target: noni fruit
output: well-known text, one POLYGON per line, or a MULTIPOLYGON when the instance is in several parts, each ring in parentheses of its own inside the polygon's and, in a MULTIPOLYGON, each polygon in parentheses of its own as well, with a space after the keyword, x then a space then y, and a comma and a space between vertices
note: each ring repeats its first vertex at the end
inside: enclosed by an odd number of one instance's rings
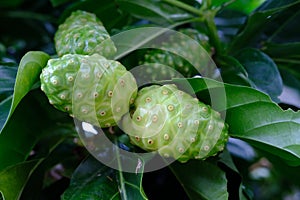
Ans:
POLYGON ((116 52, 116 48, 107 31, 100 20, 96 16, 95 14, 84 11, 78 10, 73 12, 72 12, 70 16, 59 26, 54 38, 56 51, 59 56, 72 53, 73 54, 91 55, 96 53, 108 58, 113 56, 116 52))
POLYGON ((59 58, 55 58, 48 60, 47 66, 43 70, 40 76, 42 92, 43 90, 48 98, 50 103, 59 110, 67 112, 72 116, 82 121, 84 121, 100 127, 107 127, 115 125, 120 120, 123 115, 129 111, 130 104, 132 104, 137 92, 137 86, 134 78, 130 72, 118 61, 109 60, 100 55, 96 54, 90 56, 88 55, 67 54, 59 58))
POLYGON ((216 154, 223 149, 228 139, 228 126, 221 118, 219 113, 213 110, 210 106, 206 105, 190 95, 178 89, 175 85, 169 84, 163 86, 155 85, 142 88, 139 92, 134 104, 134 111, 123 116, 121 123, 124 132, 128 134, 132 143, 147 151, 157 151, 162 157, 172 157, 184 163, 190 159, 203 159, 216 154))
POLYGON ((162 45, 157 45, 147 51, 144 56, 139 63, 141 65, 146 65, 147 67, 144 73, 141 74, 142 78, 151 76, 153 80, 161 80, 174 78, 187 77, 191 77, 195 75, 200 75, 203 71, 203 67, 206 61, 205 57, 208 57, 209 54, 206 52, 210 51, 208 43, 208 38, 204 35, 193 29, 182 29, 177 33, 171 35, 168 40, 160 44, 162 45))

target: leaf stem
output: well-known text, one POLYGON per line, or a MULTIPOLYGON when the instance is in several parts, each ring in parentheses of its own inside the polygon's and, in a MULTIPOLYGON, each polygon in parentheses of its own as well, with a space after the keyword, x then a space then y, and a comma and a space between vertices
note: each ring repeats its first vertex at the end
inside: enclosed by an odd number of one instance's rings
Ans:
POLYGON ((221 42, 219 37, 218 32, 216 25, 214 21, 214 18, 216 14, 217 10, 209 10, 205 12, 205 23, 207 26, 209 33, 209 35, 212 46, 214 46, 216 55, 221 54, 222 50, 222 47, 221 42))
POLYGON ((124 183, 125 181, 123 176, 122 165, 121 163, 119 151, 117 139, 115 137, 114 142, 115 146, 116 145, 115 149, 116 153, 116 157, 118 164, 119 183, 120 188, 119 189, 120 195, 122 200, 128 200, 127 195, 126 189, 125 187, 125 183, 124 183))
POLYGON ((177 0, 162 0, 165 2, 175 6, 179 8, 183 9, 199 16, 202 16, 202 12, 198 9, 194 7, 189 5, 177 0))

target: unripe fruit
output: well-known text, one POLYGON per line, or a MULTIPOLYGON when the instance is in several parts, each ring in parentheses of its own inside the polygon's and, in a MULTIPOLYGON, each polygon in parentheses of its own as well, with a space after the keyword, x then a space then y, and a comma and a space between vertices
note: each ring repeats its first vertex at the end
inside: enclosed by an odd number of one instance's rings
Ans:
POLYGON ((208 44, 208 38, 197 31, 193 29, 182 29, 176 34, 170 36, 169 40, 163 42, 159 48, 149 49, 144 56, 144 58, 138 63, 141 65, 148 65, 148 68, 145 73, 141 74, 141 76, 151 76, 153 80, 161 80, 173 78, 187 77, 191 77, 195 75, 199 75, 202 69, 204 60, 202 56, 208 56, 205 51, 210 52, 210 48, 208 44))
POLYGON ((59 26, 54 38, 56 51, 59 56, 72 53, 73 54, 91 55, 95 53, 99 54, 105 57, 109 57, 113 56, 116 52, 116 48, 107 31, 100 20, 96 16, 95 14, 86 12, 87 11, 76 10, 59 26))
POLYGON ((129 111, 130 104, 133 102, 137 92, 137 86, 134 78, 130 72, 120 63, 112 60, 108 60, 102 56, 95 54, 91 56, 85 55, 67 54, 60 58, 50 59, 40 75, 41 83, 41 89, 44 91, 48 98, 50 103, 59 110, 66 112, 78 119, 101 127, 107 127, 115 125, 120 120, 123 115, 129 111))
POLYGON ((228 125, 221 119, 220 114, 203 103, 199 102, 199 100, 180 90, 174 85, 162 85, 164 86, 153 85, 140 90, 134 104, 135 108, 133 113, 125 115, 122 120, 122 128, 129 136, 132 143, 147 151, 157 151, 161 156, 168 157, 172 157, 184 163, 190 159, 203 159, 216 154, 223 149, 228 139, 228 125))

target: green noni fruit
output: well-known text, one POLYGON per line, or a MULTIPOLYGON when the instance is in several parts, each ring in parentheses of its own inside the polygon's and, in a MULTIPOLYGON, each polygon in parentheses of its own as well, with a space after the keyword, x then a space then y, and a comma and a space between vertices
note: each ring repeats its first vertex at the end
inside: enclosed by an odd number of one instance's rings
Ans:
POLYGON ((99 54, 105 57, 109 57, 113 56, 116 52, 116 48, 107 31, 100 20, 96 16, 95 14, 84 11, 78 10, 73 12, 72 12, 70 16, 59 26, 54 38, 56 51, 59 56, 72 53, 73 54, 91 55, 95 53, 99 54))
POLYGON ((124 116, 121 122, 123 130, 128 134, 132 143, 147 151, 157 151, 161 156, 168 157, 172 157, 184 163, 190 159, 204 159, 210 156, 216 155, 219 151, 223 150, 228 138, 228 125, 221 119, 220 114, 190 95, 178 89, 175 85, 168 84, 162 86, 154 85, 143 88, 140 90, 134 104, 134 110, 130 115, 129 113, 124 116))
POLYGON ((72 116, 82 121, 84 121, 100 127, 107 127, 115 125, 120 120, 123 115, 129 111, 130 104, 132 104, 137 92, 137 86, 134 78, 130 72, 120 63, 117 61, 109 60, 100 55, 96 54, 90 56, 88 55, 67 54, 61 57, 48 60, 47 66, 43 70, 40 76, 41 84, 41 88, 47 96, 51 104, 59 110, 67 112, 72 116))
POLYGON ((178 78, 183 77, 191 77, 195 75, 199 75, 202 70, 204 61, 203 56, 208 56, 207 52, 211 52, 208 42, 208 38, 204 35, 193 29, 180 29, 179 33, 171 35, 167 41, 162 43, 161 45, 148 50, 144 55, 144 56, 139 63, 141 65, 146 65, 147 67, 144 73, 141 74, 142 78, 151 76, 153 80, 159 80, 168 79, 176 77, 178 78))

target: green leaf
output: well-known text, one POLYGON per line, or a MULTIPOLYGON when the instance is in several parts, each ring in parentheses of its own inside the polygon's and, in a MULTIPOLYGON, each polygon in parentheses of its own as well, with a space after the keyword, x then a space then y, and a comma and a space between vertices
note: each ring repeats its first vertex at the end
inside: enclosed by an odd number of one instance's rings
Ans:
MULTIPOLYGON (((187 79, 199 97, 204 93, 205 94, 208 90, 211 92, 223 94, 224 88, 226 92, 226 96, 218 96, 213 108, 220 111, 226 111, 226 121, 229 125, 229 132, 230 136, 238 138, 245 141, 254 146, 262 150, 267 151, 279 157, 290 165, 300 165, 300 112, 295 112, 291 110, 283 110, 265 94, 257 90, 248 87, 226 84, 209 79, 203 78, 193 78, 187 79), (228 103, 224 103, 225 100, 228 103)), ((185 79, 174 79, 173 83, 186 84, 185 79)))
MULTIPOLYGON (((266 43, 263 49, 263 51, 269 55, 276 61, 285 61, 283 60, 289 58, 293 59, 293 58, 298 61, 299 65, 300 63, 299 59, 300 57, 300 42, 295 42, 291 43, 285 43, 281 44, 271 43, 266 43)), ((288 60, 287 61, 288 63, 288 60)))
POLYGON ((35 167, 38 162, 38 160, 31 160, 33 161, 28 161, 15 165, 12 166, 4 170, 0 171, 0 190, 5 200, 15 200, 19 199, 21 193, 28 179, 30 174, 33 172, 35 167))
POLYGON ((46 64, 47 60, 48 62, 49 57, 46 53, 38 51, 32 51, 27 53, 26 53, 21 60, 20 63, 18 70, 15 84, 14 88, 14 92, 11 106, 10 110, 7 116, 0 118, 0 135, 12 114, 21 100, 31 89, 34 84, 38 79, 42 69, 46 64))
POLYGON ((270 25, 272 20, 277 18, 276 17, 280 12, 284 11, 290 7, 295 6, 300 2, 299 0, 290 0, 286 1, 282 0, 269 0, 271 1, 266 1, 263 5, 249 16, 247 22, 243 28, 240 32, 235 38, 230 45, 229 50, 229 52, 234 52, 237 50, 249 45, 252 42, 265 30, 268 25, 270 25))
POLYGON ((156 0, 155 3, 151 0, 116 0, 116 1, 120 6, 122 10, 125 10, 134 16, 141 19, 148 20, 156 24, 164 25, 169 24, 171 24, 177 21, 185 20, 190 18, 193 16, 186 12, 174 6, 172 6, 160 0, 156 0))
POLYGON ((220 56, 220 57, 218 62, 222 69, 221 71, 221 75, 224 82, 232 84, 242 85, 249 86, 251 85, 249 80, 248 78, 248 74, 244 67, 238 60, 231 56, 220 56))
POLYGON ((56 7, 60 5, 64 4, 68 2, 71 2, 71 0, 50 0, 51 3, 53 7, 56 7))
POLYGON ((72 12, 76 10, 84 10, 96 14, 98 18, 102 21, 105 27, 108 31, 113 28, 123 27, 131 22, 129 15, 126 11, 120 10, 118 5, 115 0, 87 0, 83 1, 78 1, 74 3, 70 4, 70 6, 65 9, 60 18, 59 23, 62 23, 71 13, 72 12))
MULTIPOLYGON (((235 1, 226 7, 226 9, 230 9, 234 10, 247 14, 251 13, 254 10, 259 6, 266 0, 237 0, 235 1)), ((228 0, 212 0, 212 5, 215 6, 223 6, 221 5, 228 2, 228 0)))
POLYGON ((43 157, 40 159, 34 159, 36 160, 22 162, 11 166, 1 171, 0 172, 0 190, 3 194, 6 199, 37 199, 37 195, 39 195, 39 192, 43 185, 43 182, 45 171, 58 162, 70 157, 70 155, 60 151, 57 154, 57 146, 63 142, 66 138, 71 136, 75 132, 74 128, 62 125, 57 125, 59 126, 50 127, 50 129, 45 130, 45 134, 44 143, 40 143, 43 145, 40 149, 45 152, 34 152, 41 154, 35 157, 43 157), (12 185, 10 180, 14 180, 12 185), (25 193, 26 196, 24 196, 24 191, 25 193))
MULTIPOLYGON (((11 165, 24 161, 29 155, 36 143, 46 134, 50 134, 55 135, 55 127, 57 129, 57 124, 70 123, 70 121, 72 125, 72 121, 68 116, 68 120, 64 119, 58 111, 51 105, 47 101, 47 99, 41 90, 34 90, 24 97, 15 111, 12 115, 6 126, 4 127, 0 136, 0 170, 1 170, 11 165), (54 128, 53 132, 47 132, 50 126, 54 128), (36 99, 39 95, 43 98, 36 99), (55 114, 55 118, 51 116, 55 114)), ((6 101, 0 102, 0 109, 6 109, 10 108, 11 98, 6 101)))
POLYGON ((245 68, 246 70, 252 86, 253 87, 266 93, 276 102, 279 102, 278 96, 282 93, 283 87, 282 79, 276 64, 274 62, 269 56, 260 51, 256 49, 250 48, 246 48, 241 51, 235 56, 239 61, 245 68))
POLYGON ((97 160, 93 157, 89 157, 82 162, 73 174, 69 188, 65 192, 62 197, 62 199, 69 199, 67 200, 78 199, 121 199, 119 187, 119 184, 124 184, 126 191, 122 190, 122 195, 124 198, 124 194, 128 199, 146 199, 143 191, 141 187, 142 173, 135 174, 122 172, 115 170, 104 165, 97 160), (123 179, 118 178, 118 173, 122 173, 123 179))
POLYGON ((13 93, 14 83, 15 83, 15 79, 17 72, 17 68, 13 67, 3 66, 0 64, 0 76, 1 74, 0 81, 0 102, 7 97, 13 93))
POLYGON ((216 165, 206 161, 195 160, 191 160, 184 164, 176 162, 173 163, 169 166, 176 177, 180 183, 183 187, 190 199, 207 199, 221 200, 228 199, 227 186, 227 181, 225 176, 225 172, 224 172, 216 165))

